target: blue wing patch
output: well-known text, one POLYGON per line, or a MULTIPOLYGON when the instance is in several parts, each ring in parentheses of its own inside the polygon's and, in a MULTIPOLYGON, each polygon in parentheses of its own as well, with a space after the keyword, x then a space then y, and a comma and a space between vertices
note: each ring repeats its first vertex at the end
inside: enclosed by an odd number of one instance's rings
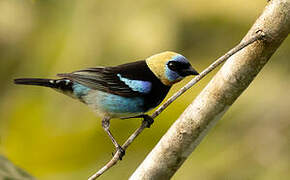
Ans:
POLYGON ((123 77, 119 74, 117 74, 117 75, 121 81, 122 81, 134 91, 135 91, 146 94, 150 93, 150 92, 152 88, 152 83, 148 81, 136 80, 131 80, 123 77))

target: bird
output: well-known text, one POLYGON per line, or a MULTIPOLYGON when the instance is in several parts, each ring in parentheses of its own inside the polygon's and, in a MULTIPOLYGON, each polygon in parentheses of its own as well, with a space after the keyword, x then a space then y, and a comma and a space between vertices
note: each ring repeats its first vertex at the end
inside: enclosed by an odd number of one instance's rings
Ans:
POLYGON ((146 112, 158 106, 164 99, 173 85, 188 76, 193 75, 200 75, 183 55, 170 51, 166 51, 151 56, 143 60, 137 61, 116 66, 100 67, 89 68, 68 73, 56 74, 60 78, 54 79, 30 78, 22 78, 14 79, 14 84, 28 85, 32 85, 48 87, 78 100, 92 108, 102 120, 102 127, 110 138, 117 151, 120 151, 120 161, 125 154, 125 151, 115 139, 110 130, 110 120, 114 118, 126 119, 133 118, 143 118, 144 121, 147 121, 148 129, 154 121, 146 112))

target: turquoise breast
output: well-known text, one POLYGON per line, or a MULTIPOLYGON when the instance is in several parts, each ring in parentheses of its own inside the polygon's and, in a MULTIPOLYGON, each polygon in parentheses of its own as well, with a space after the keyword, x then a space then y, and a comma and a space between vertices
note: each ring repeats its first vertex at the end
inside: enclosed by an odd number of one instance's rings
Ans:
POLYGON ((72 87, 73 89, 73 93, 77 98, 81 98, 83 96, 87 95, 88 93, 91 89, 78 83, 74 82, 72 87))
POLYGON ((129 115, 132 115, 144 113, 144 98, 142 97, 124 97, 100 91, 94 90, 92 90, 85 96, 83 98, 86 104, 87 104, 92 108, 100 115, 109 115, 112 117, 125 117, 129 115))
POLYGON ((125 114, 138 113, 143 112, 144 110, 144 98, 140 97, 124 97, 116 95, 103 92, 98 92, 98 99, 99 107, 103 110, 109 113, 125 114))

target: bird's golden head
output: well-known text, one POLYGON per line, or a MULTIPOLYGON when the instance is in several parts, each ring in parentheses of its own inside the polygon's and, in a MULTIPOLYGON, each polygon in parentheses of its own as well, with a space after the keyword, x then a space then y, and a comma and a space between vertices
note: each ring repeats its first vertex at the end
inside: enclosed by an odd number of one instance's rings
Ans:
POLYGON ((157 54, 156 54, 146 59, 146 62, 151 71, 157 76, 164 85, 170 86, 177 82, 181 81, 181 80, 187 76, 192 75, 198 75, 198 73, 191 65, 187 59, 183 56, 177 53, 169 51, 168 51, 157 54))

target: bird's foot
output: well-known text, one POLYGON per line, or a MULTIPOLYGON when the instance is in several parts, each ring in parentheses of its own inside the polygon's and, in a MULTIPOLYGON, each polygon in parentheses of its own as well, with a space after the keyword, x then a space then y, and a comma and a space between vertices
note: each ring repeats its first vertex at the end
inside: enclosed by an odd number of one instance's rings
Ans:
POLYGON ((147 122, 147 126, 145 127, 149 128, 150 128, 150 127, 154 122, 154 120, 151 116, 147 115, 143 115, 143 121, 147 122))
POLYGON ((125 154, 125 150, 120 146, 116 147, 116 152, 111 154, 113 155, 111 156, 114 156, 114 154, 120 152, 119 159, 119 160, 123 160, 122 159, 125 154))

